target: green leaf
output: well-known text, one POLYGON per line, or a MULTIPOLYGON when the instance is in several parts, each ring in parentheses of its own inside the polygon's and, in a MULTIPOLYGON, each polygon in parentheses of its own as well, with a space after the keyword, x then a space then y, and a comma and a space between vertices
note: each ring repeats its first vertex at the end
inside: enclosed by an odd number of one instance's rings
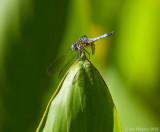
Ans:
POLYGON ((52 97, 47 107, 39 126, 36 131, 51 132, 118 132, 122 131, 114 104, 106 84, 97 70, 87 59, 82 57, 74 63, 63 78, 56 91, 52 97))

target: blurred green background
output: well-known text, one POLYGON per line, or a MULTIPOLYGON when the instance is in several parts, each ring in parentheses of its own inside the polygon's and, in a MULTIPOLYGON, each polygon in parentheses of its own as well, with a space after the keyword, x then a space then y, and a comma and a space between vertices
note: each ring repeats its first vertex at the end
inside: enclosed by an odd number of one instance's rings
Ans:
POLYGON ((5 132, 31 132, 36 130, 47 104, 50 98, 60 81, 56 75, 49 77, 46 73, 46 69, 49 64, 60 55, 64 53, 70 47, 73 42, 77 41, 81 36, 86 35, 91 38, 108 32, 115 31, 114 35, 96 42, 96 51, 94 56, 91 56, 91 60, 102 75, 108 86, 116 106, 122 127, 124 132, 131 131, 140 131, 140 129, 145 129, 148 131, 153 131, 150 129, 158 129, 155 131, 160 131, 160 43, 160 0, 82 0, 48 0, 44 1, 40 0, 0 0, 0 131, 5 132))

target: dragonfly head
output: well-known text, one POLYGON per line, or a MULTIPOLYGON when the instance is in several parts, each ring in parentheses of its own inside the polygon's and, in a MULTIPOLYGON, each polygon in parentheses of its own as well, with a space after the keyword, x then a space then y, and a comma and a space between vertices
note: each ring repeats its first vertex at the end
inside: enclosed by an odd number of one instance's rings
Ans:
POLYGON ((71 45, 71 49, 75 51, 77 51, 78 50, 77 45, 78 44, 74 43, 71 45))

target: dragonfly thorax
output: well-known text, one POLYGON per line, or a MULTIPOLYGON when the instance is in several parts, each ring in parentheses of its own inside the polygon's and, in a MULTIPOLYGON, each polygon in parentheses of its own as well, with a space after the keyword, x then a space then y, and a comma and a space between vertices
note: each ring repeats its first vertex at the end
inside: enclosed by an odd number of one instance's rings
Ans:
POLYGON ((91 44, 89 43, 88 42, 88 38, 85 36, 82 37, 76 42, 72 44, 71 49, 76 51, 80 51, 85 47, 91 44))

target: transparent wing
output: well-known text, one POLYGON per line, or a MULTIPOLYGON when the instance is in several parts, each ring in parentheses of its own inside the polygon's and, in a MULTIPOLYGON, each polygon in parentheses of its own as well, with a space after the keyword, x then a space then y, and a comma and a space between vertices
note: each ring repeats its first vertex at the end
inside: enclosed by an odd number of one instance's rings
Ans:
POLYGON ((72 50, 68 50, 65 54, 53 61, 48 67, 46 71, 49 76, 53 75, 54 74, 59 73, 59 75, 62 74, 62 73, 67 67, 74 58, 74 57, 77 58, 74 56, 75 52, 73 54, 72 50))
POLYGON ((92 56, 95 52, 95 44, 93 42, 91 45, 92 52, 92 56))
POLYGON ((66 72, 69 68, 70 66, 70 64, 73 64, 71 63, 77 59, 76 55, 77 57, 77 52, 75 52, 72 57, 71 59, 70 57, 70 61, 69 59, 66 64, 62 67, 59 73, 59 78, 61 78, 66 72))
POLYGON ((60 71, 60 67, 62 63, 63 64, 65 59, 65 55, 64 55, 60 57, 55 60, 48 66, 46 71, 48 75, 51 75, 56 73, 60 71))

